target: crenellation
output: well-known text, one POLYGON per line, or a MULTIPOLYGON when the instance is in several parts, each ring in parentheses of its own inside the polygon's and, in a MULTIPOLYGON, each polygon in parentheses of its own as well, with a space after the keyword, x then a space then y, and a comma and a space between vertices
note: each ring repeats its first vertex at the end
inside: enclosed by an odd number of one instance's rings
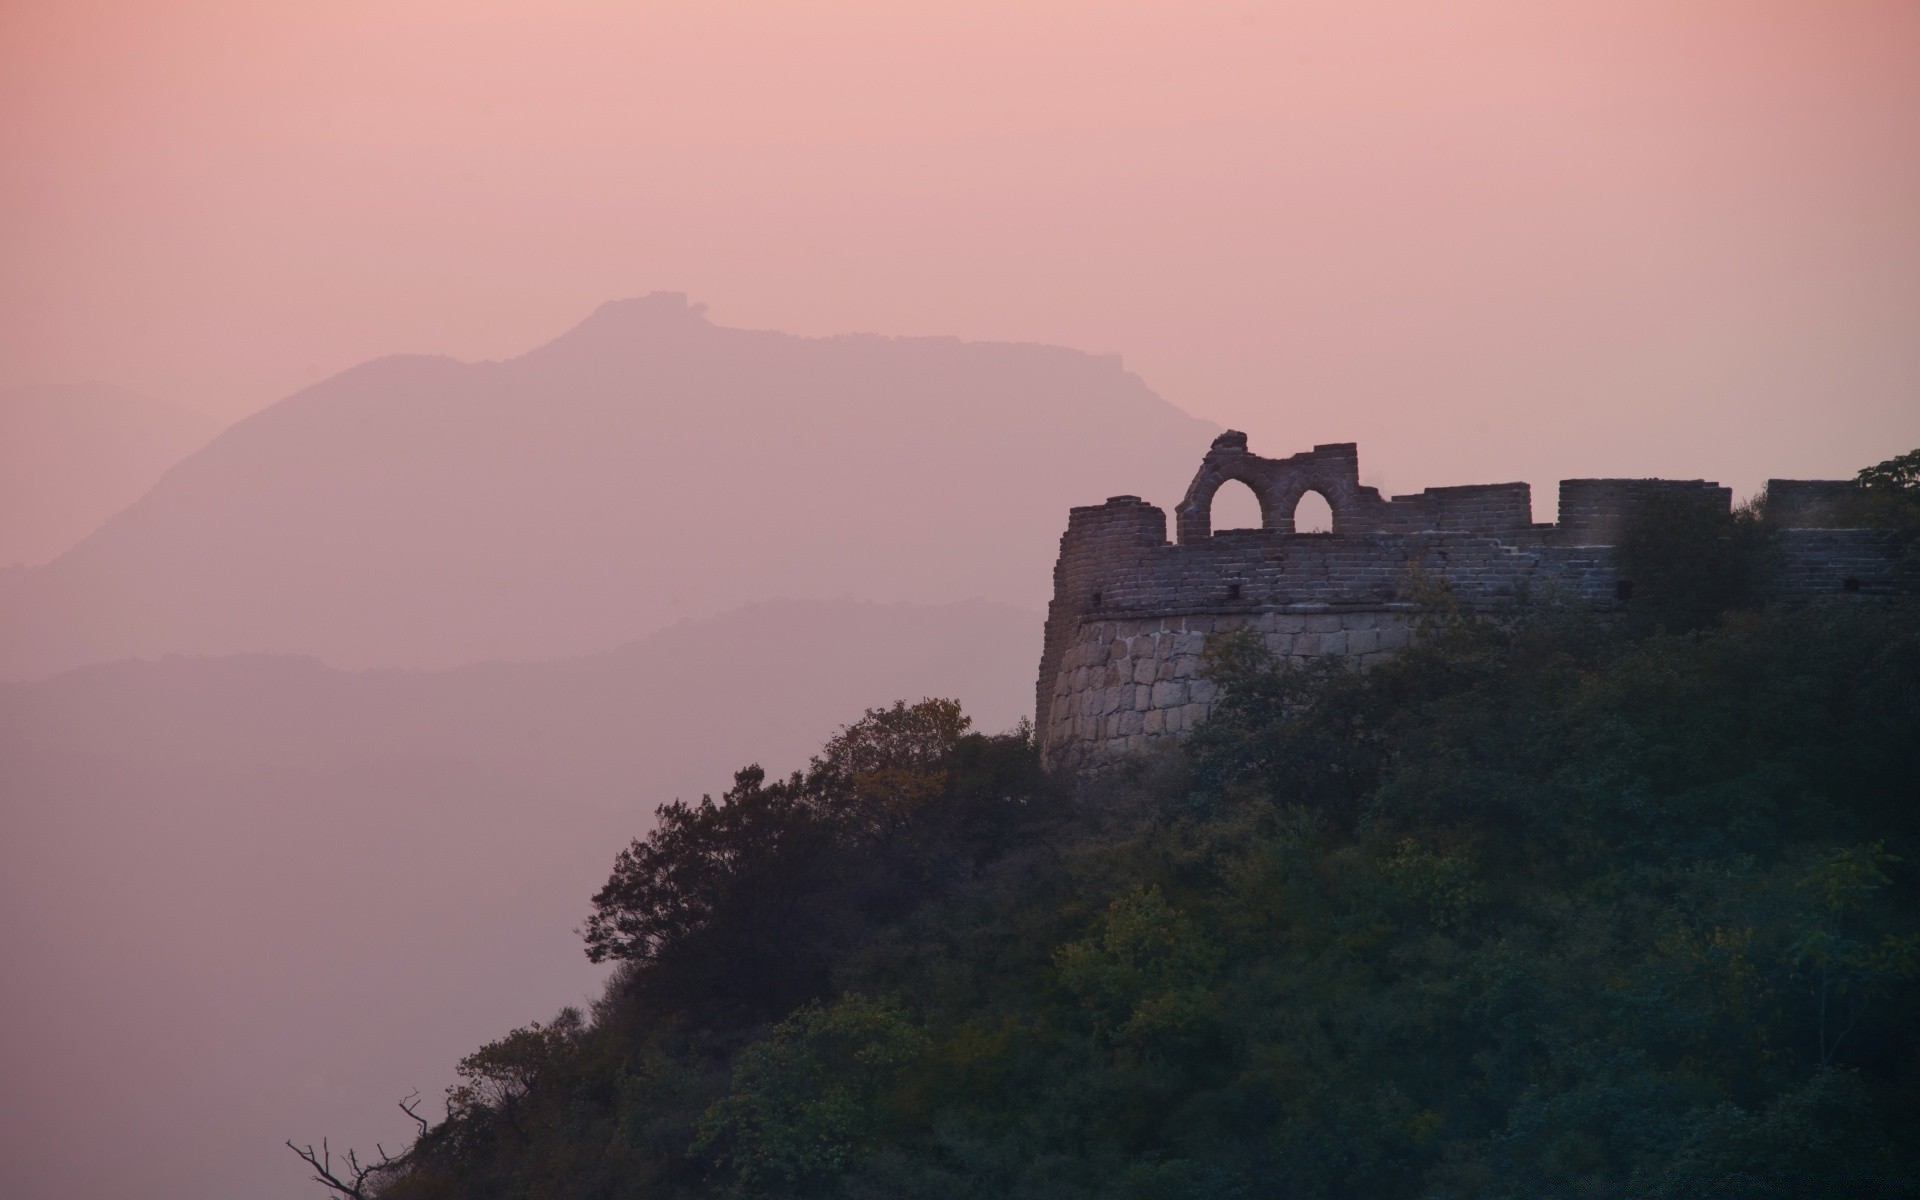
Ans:
POLYGON ((1623 479, 1573 479, 1560 482, 1559 520, 1554 532, 1566 544, 1607 546, 1616 543, 1629 513, 1641 503, 1658 496, 1688 497, 1724 513, 1731 510, 1731 490, 1705 480, 1623 479))
MULTIPOLYGON (((1209 712, 1216 692, 1201 675, 1208 636, 1240 629, 1254 630, 1273 654, 1295 663, 1334 653, 1365 668, 1411 643, 1421 610, 1418 588, 1442 582, 1466 609, 1495 613, 1548 593, 1603 611, 1617 610, 1629 590, 1609 554, 1633 508, 1653 496, 1686 496, 1724 513, 1731 510, 1731 490, 1706 480, 1584 479, 1561 481, 1557 523, 1535 523, 1527 483, 1443 487, 1388 499, 1359 483, 1357 446, 1335 442, 1277 461, 1252 454, 1244 434, 1230 431, 1215 440, 1175 514, 1176 542, 1167 541, 1167 514, 1136 496, 1114 496, 1101 505, 1073 508, 1062 540, 1036 693, 1036 729, 1045 762, 1070 769, 1097 768, 1191 731, 1209 712), (1213 495, 1230 479, 1246 483, 1261 503, 1262 529, 1211 532, 1213 495), (1333 511, 1333 533, 1294 533, 1293 510, 1308 490, 1323 494, 1333 511)), ((1767 495, 1768 514, 1780 531, 1780 595, 1793 600, 1845 593, 1883 595, 1902 590, 1881 536, 1844 525, 1852 483, 1772 480, 1767 495)))

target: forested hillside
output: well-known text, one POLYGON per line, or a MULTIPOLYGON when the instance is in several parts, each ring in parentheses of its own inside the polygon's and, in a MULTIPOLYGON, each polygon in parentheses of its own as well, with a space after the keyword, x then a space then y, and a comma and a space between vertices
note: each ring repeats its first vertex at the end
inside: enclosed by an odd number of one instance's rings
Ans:
POLYGON ((624 964, 598 1005, 513 1032, 466 1058, 444 1118, 380 1170, 324 1159, 343 1191, 387 1197, 990 1197, 1841 1196, 1920 1195, 1920 614, 1911 603, 1770 608, 1749 581, 1766 548, 1750 513, 1702 547, 1642 542, 1643 617, 1609 622, 1545 599, 1498 623, 1435 605, 1416 647, 1376 670, 1272 662, 1252 641, 1218 640, 1209 652, 1224 701, 1186 746, 1074 794, 1041 773, 1026 737, 973 735, 957 706, 936 700, 868 712, 790 779, 744 769, 720 799, 662 808, 656 830, 621 854, 583 929, 589 955, 624 964))

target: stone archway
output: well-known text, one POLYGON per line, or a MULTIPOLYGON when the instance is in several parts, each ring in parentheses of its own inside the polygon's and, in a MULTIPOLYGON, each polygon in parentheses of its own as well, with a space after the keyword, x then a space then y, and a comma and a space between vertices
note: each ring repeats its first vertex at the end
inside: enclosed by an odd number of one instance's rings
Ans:
POLYGON ((1295 507, 1292 518, 1294 532, 1299 533, 1332 533, 1332 503, 1318 490, 1310 488, 1303 492, 1295 507))
POLYGON ((1359 486, 1356 447, 1351 443, 1325 445, 1283 460, 1265 459, 1248 451, 1245 433, 1230 431, 1215 439, 1180 504, 1176 506, 1178 540, 1182 545, 1212 536, 1211 510, 1215 494, 1229 481, 1242 482, 1253 491, 1261 507, 1263 529, 1278 533, 1295 533, 1294 514, 1301 499, 1308 490, 1321 494, 1332 512, 1332 532, 1364 532, 1375 524, 1374 508, 1382 503, 1376 491, 1359 486))

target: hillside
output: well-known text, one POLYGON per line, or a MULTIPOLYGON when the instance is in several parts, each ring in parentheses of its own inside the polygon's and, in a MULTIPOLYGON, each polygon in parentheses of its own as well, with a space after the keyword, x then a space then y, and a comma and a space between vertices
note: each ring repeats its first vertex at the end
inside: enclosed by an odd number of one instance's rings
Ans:
POLYGON ((942 603, 972 597, 1039 607, 1066 509, 1115 488, 1174 496, 1215 428, 1169 407, 1117 361, 1053 347, 859 335, 813 339, 715 326, 678 294, 609 303, 555 342, 503 363, 406 356, 367 362, 231 427, 70 553, 0 584, 0 678, 36 678, 79 665, 135 655, 269 653, 312 655, 332 665, 442 667, 483 659, 542 659, 602 650, 681 620, 780 595, 942 603))
MULTIPOLYGON (((1233 1198, 1913 1197, 1920 1194, 1920 1041, 1920 620, 1909 602, 1736 613, 1696 635, 1640 631, 1546 604, 1500 626, 1436 614, 1423 641, 1365 674, 1330 659, 1290 668, 1249 639, 1215 645, 1220 704, 1188 743, 1072 796, 1038 774, 1030 740, 964 736, 937 702, 875 714, 827 743, 803 779, 742 772, 718 805, 672 809, 617 862, 583 931, 589 954, 623 964, 598 1002, 495 1037, 460 1061, 462 1087, 421 1107, 433 1126, 384 1170, 334 1177, 335 1192, 393 1200, 658 1197, 1226 1200, 1233 1198)), ((412 1133, 394 1112, 392 1149, 412 1133)))
POLYGON ((616 651, 550 664, 479 664, 445 672, 339 671, 305 659, 246 657, 115 663, 0 690, 0 1006, 11 1016, 0 1033, 9 1082, 0 1092, 0 1152, 12 1163, 5 1192, 22 1200, 139 1196, 163 1200, 303 1194, 280 1161, 286 1136, 320 1124, 354 1137, 386 1137, 391 1100, 415 1088, 437 1096, 460 1053, 495 1029, 584 996, 604 974, 583 961, 569 938, 620 842, 674 797, 696 798, 750 757, 778 772, 796 768, 831 730, 887 697, 960 696, 989 731, 1011 727, 1029 707, 1040 615, 983 602, 928 606, 786 601, 678 625, 616 651), (103 1152, 79 1159, 36 1152, 80 1127, 98 1130, 103 1152))
POLYGON ((218 423, 202 414, 109 385, 97 384, 21 387, 0 392, 0 566, 44 563, 71 548, 115 513, 136 501, 166 470, 208 442, 218 430, 218 423))

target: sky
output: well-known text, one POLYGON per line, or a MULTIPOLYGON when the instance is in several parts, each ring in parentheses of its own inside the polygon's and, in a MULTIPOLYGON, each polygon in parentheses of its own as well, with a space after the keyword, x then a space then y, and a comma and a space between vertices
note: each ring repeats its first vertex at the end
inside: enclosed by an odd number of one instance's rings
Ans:
POLYGON ((1039 3, 344 2, 0 0, 0 386, 103 380, 232 420, 367 358, 402 351, 504 359, 552 338, 606 300, 662 289, 688 292, 718 323, 815 335, 854 331, 1046 342, 1114 354, 1181 409, 1250 433, 1265 454, 1357 439, 1368 480, 1389 490, 1525 478, 1548 520, 1555 478, 1588 475, 1710 476, 1750 493, 1768 476, 1837 476, 1920 443, 1920 4, 1859 2, 1039 3))
MULTIPOLYGON (((1390 492, 1524 479, 1549 520, 1557 479, 1587 476, 1709 477, 1749 496, 1769 477, 1835 478, 1920 445, 1920 7, 1912 0, 1183 0, 1176 2, 473 0, 0 0, 0 389, 104 383, 232 422, 382 354, 507 360, 551 341, 614 299, 684 292, 718 325, 817 336, 854 332, 1039 343, 1116 356, 1166 401, 1279 457, 1325 442, 1359 441, 1362 481, 1390 492)), ((661 730, 648 774, 443 711, 412 754, 378 758, 312 715, 402 712, 411 689, 465 696, 463 677, 330 673, 264 659, 201 663, 124 664, 0 691, 0 737, 31 738, 60 688, 75 689, 72 748, 0 755, 1 930, 28 968, 0 979, 19 1087, 0 1086, 0 1141, 32 1198, 311 1196, 277 1139, 290 1133, 361 1145, 408 1130, 390 1102, 490 1031, 548 1015, 587 979, 567 924, 651 803, 713 784, 744 754, 800 755, 864 704, 966 688, 1020 706, 1040 617, 1015 608, 972 641, 927 656, 834 647, 872 632, 872 614, 754 628, 815 658, 766 670, 792 692, 746 688, 766 712, 727 710, 725 752, 661 730), (208 698, 314 736, 276 760, 167 735, 184 716, 249 742, 208 698), (111 748, 143 733, 160 749, 144 759, 111 748), (372 862, 354 840, 397 825, 372 862), (495 772, 473 743, 513 760, 495 772)), ((462 444, 515 447, 523 476, 544 444, 671 452, 655 413, 724 433, 744 424, 796 471, 790 513, 834 512, 836 454, 937 443, 940 461, 902 456, 872 525, 822 525, 897 585, 914 556, 1013 560, 979 511, 997 501, 1048 556, 1068 505, 1134 492, 1169 509, 1178 496, 1113 446, 1212 436, 1120 383, 1079 397, 1135 396, 1131 412, 1042 403, 1008 385, 972 402, 957 367, 921 388, 854 365, 867 392, 752 389, 738 409, 631 406, 622 442, 556 383, 491 441, 475 407, 451 407, 364 454, 352 405, 291 404, 222 439, 236 476, 287 487, 216 490, 174 541, 126 541, 173 572, 228 524, 287 540, 216 597, 281 618, 248 580, 329 597, 274 564, 324 559, 262 495, 296 494, 313 477, 420 481, 391 530, 316 487, 314 527, 355 550, 354 528, 408 531, 454 511, 479 563, 533 594, 633 559, 660 508, 626 500, 604 522, 623 552, 515 559, 500 548, 566 549, 568 530, 530 510, 502 516, 432 482, 462 444), (929 537, 912 503, 937 506, 964 544, 929 537), (242 453, 277 430, 308 430, 266 458, 242 453), (1084 498, 1026 504, 1034 478, 1084 498), (1086 456, 1060 470, 1040 429, 1086 456)), ((338 593, 391 616, 394 576, 364 570, 338 593)), ((717 473, 701 524, 721 527, 754 496, 717 473)), ((431 582, 518 603, 497 577, 433 568, 431 582)), ((602 676, 586 661, 526 666, 525 680, 602 676)), ((917 348, 915 361, 1064 356, 917 348)), ((1215 527, 1250 523, 1252 497, 1223 498, 1215 527)), ((122 585, 116 598, 144 622, 159 592, 122 585)), ((244 622, 211 604, 185 610, 226 634, 244 622)), ((661 672, 637 659, 623 679, 647 696, 661 672)), ((565 492, 600 519, 596 475, 565 492)), ((622 480, 648 471, 638 455, 600 466, 622 480)), ((0 572, 0 593, 59 571, 0 572)), ((582 684, 583 709, 627 719, 582 684)), ((766 558, 731 563, 763 583, 766 558)))

